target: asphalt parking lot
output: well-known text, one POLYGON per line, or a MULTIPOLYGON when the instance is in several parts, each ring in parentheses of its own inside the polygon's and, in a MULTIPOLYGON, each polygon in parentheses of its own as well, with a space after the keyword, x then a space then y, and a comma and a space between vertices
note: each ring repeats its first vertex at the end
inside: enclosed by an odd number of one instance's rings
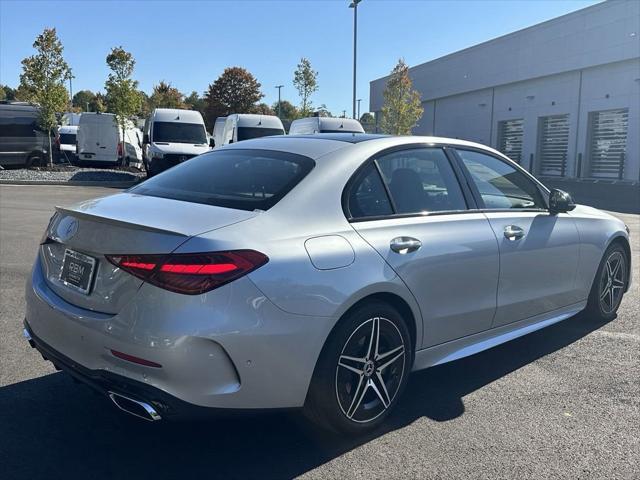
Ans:
POLYGON ((54 206, 116 192, 109 189, 73 187, 0 186, 0 479, 75 478, 313 478, 640 478, 640 289, 639 264, 640 216, 619 214, 632 229, 634 260, 634 285, 623 301, 617 320, 600 325, 581 315, 481 354, 414 374, 398 410, 384 430, 368 438, 353 440, 331 437, 312 429, 292 413, 222 418, 203 423, 146 423, 118 412, 109 401, 57 371, 23 340, 24 284, 34 258, 40 237, 54 206))

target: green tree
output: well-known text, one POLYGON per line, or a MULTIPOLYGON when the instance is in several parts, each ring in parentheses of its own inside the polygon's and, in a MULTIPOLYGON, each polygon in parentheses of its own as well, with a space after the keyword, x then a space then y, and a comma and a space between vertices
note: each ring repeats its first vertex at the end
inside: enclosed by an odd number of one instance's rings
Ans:
MULTIPOLYGON (((290 102, 286 100, 281 100, 280 105, 280 119, 294 120, 299 118, 299 112, 296 106, 290 102)), ((278 114, 278 103, 276 100, 271 107, 272 110, 278 114)))
POLYGON ((421 103, 420 93, 413 89, 411 80, 408 73, 409 67, 401 57, 392 71, 383 94, 384 100, 382 110, 381 127, 383 132, 394 135, 410 135, 413 128, 421 117, 424 110, 421 103))
POLYGON ((16 99, 16 90, 8 86, 0 84, 0 100, 6 100, 11 101, 16 99))
POLYGON ((107 108, 107 100, 105 94, 99 92, 95 94, 94 101, 90 105, 90 111, 102 113, 106 112, 107 108))
POLYGON ((110 112, 114 114, 117 123, 121 130, 122 144, 122 152, 126 151, 124 143, 126 125, 130 118, 140 111, 142 104, 142 99, 138 89, 138 82, 131 78, 135 65, 135 61, 131 53, 127 52, 121 47, 114 47, 106 58, 106 62, 111 71, 105 83, 107 106, 110 112))
POLYGON ((311 95, 318 90, 317 78, 318 72, 313 70, 310 61, 306 58, 302 57, 294 73, 293 83, 298 92, 301 99, 300 114, 302 117, 306 117, 312 113, 312 103, 310 99, 311 95))
POLYGON ((48 132, 49 142, 49 166, 53 161, 53 155, 51 141, 53 131, 57 125, 57 117, 63 113, 68 106, 69 98, 64 82, 71 77, 71 70, 62 55, 63 47, 57 35, 55 28, 45 28, 42 34, 37 37, 33 44, 36 54, 22 60, 23 71, 20 77, 19 95, 25 100, 38 104, 40 113, 39 122, 42 129, 48 132))
POLYGON ((200 111, 200 112, 204 111, 205 102, 203 98, 199 96, 198 91, 192 91, 189 95, 185 97, 184 102, 186 107, 190 109, 200 111))
POLYGON ((275 115, 274 111, 272 110, 270 106, 265 103, 259 103, 259 104, 255 106, 251 113, 255 113, 265 115, 275 115))
POLYGON ((260 90, 261 85, 252 74, 245 69, 240 67, 228 67, 213 84, 209 85, 208 89, 205 95, 206 108, 206 112, 212 125, 218 116, 224 116, 236 113, 249 113, 255 109, 257 102, 265 96, 260 90))
POLYGON ((91 107, 91 105, 95 103, 95 99, 96 95, 92 91, 88 90, 81 90, 76 93, 73 97, 72 102, 72 106, 81 110, 79 111, 87 111, 87 109, 91 107))
POLYGON ((169 83, 161 80, 159 84, 154 86, 152 94, 149 98, 151 109, 158 108, 185 108, 184 96, 180 91, 169 83))

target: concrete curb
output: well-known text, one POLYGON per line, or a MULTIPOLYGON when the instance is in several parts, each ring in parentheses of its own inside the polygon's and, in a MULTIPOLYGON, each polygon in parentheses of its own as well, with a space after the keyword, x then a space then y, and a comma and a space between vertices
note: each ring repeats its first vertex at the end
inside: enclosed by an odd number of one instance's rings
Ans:
POLYGON ((0 185, 47 185, 70 186, 100 187, 111 188, 129 188, 139 183, 139 180, 135 181, 61 181, 49 181, 27 180, 12 180, 0 179, 0 185))

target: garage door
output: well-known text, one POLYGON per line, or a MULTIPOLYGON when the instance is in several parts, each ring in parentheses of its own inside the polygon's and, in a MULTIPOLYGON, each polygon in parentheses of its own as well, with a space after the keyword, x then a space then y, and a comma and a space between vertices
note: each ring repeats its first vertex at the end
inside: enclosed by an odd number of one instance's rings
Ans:
POLYGON ((590 113, 589 155, 590 165, 590 176, 600 178, 623 178, 628 128, 628 109, 617 109, 590 113))
POLYGON ((538 152, 538 174, 548 176, 565 176, 566 169, 569 135, 569 114, 543 117, 539 119, 538 152))
POLYGON ((523 137, 523 119, 511 119, 513 120, 500 121, 498 124, 498 150, 520 165, 521 165, 523 137))

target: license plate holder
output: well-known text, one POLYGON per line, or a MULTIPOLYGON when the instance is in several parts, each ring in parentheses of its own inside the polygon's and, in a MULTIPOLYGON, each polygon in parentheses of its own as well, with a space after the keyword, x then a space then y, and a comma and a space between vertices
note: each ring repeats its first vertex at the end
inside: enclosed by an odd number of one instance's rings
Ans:
POLYGON ((87 295, 91 288, 95 267, 97 262, 95 258, 89 256, 66 248, 65 251, 62 268, 60 274, 60 281, 68 287, 87 295))

